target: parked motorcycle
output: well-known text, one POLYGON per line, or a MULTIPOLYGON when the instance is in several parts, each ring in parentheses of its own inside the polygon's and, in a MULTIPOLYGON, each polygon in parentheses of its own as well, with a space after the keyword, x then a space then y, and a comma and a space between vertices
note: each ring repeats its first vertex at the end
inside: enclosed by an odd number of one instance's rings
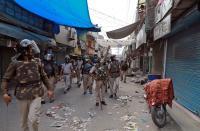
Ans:
POLYGON ((157 79, 159 80, 154 80, 150 82, 145 85, 145 98, 148 104, 152 118, 152 119, 156 126, 160 127, 158 128, 163 128, 166 124, 166 116, 167 112, 166 107, 168 104, 172 109, 172 101, 174 97, 173 87, 172 80, 170 79, 157 79))

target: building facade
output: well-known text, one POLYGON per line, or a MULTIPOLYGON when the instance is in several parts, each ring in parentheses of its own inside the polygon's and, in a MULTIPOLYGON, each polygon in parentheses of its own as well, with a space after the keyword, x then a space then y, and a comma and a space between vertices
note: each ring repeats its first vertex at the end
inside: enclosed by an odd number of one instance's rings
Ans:
POLYGON ((49 21, 29 12, 18 6, 14 1, 15 0, 0 0, 0 58, 0 79, 1 79, 7 67, 11 60, 11 57, 14 56, 15 52, 14 48, 19 41, 26 38, 27 39, 35 40, 39 45, 40 47, 44 47, 45 45, 54 44, 55 44, 54 39, 54 31, 59 31, 57 30, 56 29, 57 25, 49 21))

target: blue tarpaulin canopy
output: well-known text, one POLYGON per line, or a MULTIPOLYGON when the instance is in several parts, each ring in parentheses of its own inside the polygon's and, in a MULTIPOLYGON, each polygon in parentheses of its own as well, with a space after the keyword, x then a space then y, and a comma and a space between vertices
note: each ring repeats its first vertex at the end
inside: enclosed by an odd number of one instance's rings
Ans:
POLYGON ((60 25, 68 26, 70 27, 81 28, 94 29, 95 27, 92 23, 89 15, 88 6, 87 0, 15 0, 16 3, 27 10, 42 17, 54 22, 60 25))

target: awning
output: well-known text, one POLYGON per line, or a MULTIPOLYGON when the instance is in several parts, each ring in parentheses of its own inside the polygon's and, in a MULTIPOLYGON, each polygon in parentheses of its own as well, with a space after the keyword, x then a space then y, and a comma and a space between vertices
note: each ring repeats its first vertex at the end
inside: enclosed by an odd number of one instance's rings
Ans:
POLYGON ((44 36, 34 33, 30 32, 31 31, 24 30, 21 28, 11 25, 3 23, 0 23, 0 34, 14 38, 21 40, 23 39, 27 39, 36 40, 34 41, 48 44, 52 45, 56 45, 56 44, 53 39, 52 39, 48 37, 44 36))
POLYGON ((72 27, 83 28, 89 28, 87 29, 95 28, 90 19, 87 0, 15 0, 16 3, 25 9, 44 18, 45 18, 58 24, 61 25, 72 27))
POLYGON ((136 30, 138 25, 139 25, 140 21, 136 22, 130 25, 111 31, 107 32, 106 33, 109 38, 116 39, 120 39, 126 37, 132 33, 136 30))

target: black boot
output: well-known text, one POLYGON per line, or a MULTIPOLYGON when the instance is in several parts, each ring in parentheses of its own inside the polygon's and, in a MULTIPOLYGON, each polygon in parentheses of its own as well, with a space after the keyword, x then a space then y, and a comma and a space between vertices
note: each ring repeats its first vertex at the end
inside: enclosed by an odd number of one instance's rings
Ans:
POLYGON ((81 86, 81 83, 78 83, 78 88, 82 87, 81 86))
POLYGON ((99 106, 99 104, 100 103, 96 102, 96 106, 99 106))
POLYGON ((103 105, 107 105, 105 101, 101 101, 102 106, 103 105))
POLYGON ((46 104, 46 102, 47 101, 43 100, 42 99, 41 104, 46 104))

